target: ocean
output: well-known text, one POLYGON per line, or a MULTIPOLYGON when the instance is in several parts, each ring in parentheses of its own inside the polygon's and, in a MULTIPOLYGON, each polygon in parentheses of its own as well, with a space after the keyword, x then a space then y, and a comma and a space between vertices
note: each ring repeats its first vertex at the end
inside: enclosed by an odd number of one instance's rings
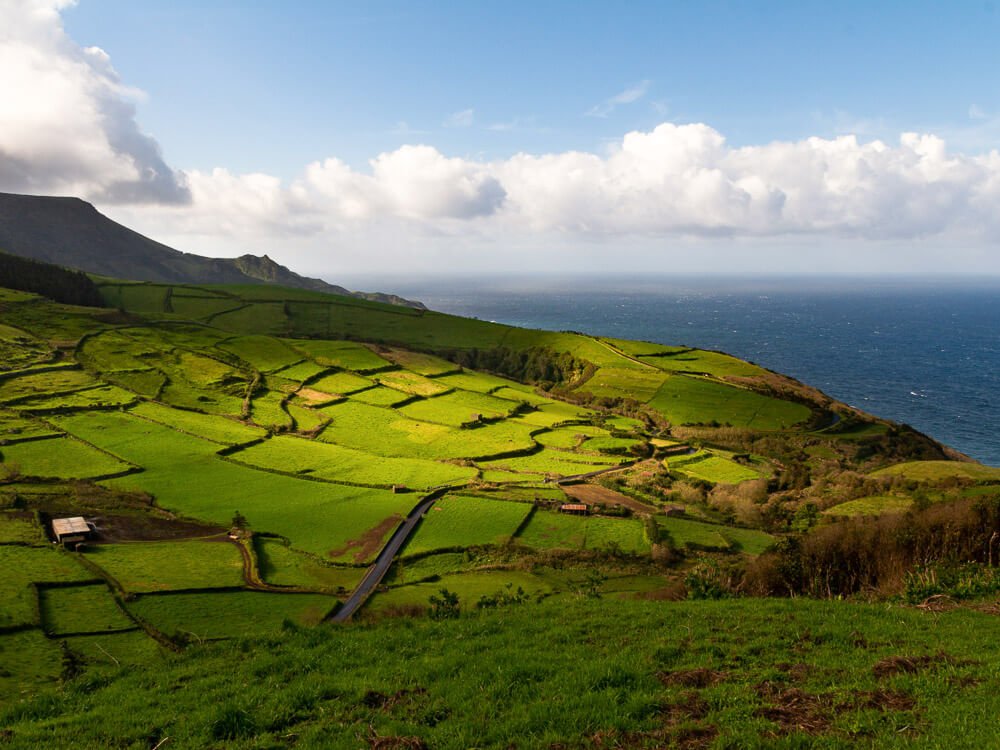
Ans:
POLYGON ((474 279, 360 279, 356 281, 420 300, 434 310, 526 327, 564 330, 721 350, 801 380, 842 401, 879 416, 907 424, 986 464, 1000 465, 1000 279, 863 278, 603 277, 588 276, 474 279))

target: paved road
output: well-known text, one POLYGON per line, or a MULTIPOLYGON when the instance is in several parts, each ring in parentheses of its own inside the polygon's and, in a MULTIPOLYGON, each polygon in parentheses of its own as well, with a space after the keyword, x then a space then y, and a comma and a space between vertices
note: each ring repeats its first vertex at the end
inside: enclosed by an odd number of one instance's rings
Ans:
POLYGON ((436 500, 454 488, 449 487, 433 491, 421 500, 394 533, 360 583, 351 595, 337 611, 331 619, 332 622, 346 622, 363 604, 371 593, 381 582, 399 551, 416 528, 421 518, 432 506, 436 500))

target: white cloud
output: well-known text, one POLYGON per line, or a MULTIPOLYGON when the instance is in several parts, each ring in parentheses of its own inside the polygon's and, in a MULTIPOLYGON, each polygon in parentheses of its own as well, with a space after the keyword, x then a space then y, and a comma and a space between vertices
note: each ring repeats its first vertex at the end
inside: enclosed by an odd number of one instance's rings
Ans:
POLYGON ((0 68, 3 80, 0 101, 0 190, 14 191, 83 194, 107 202, 186 202, 190 196, 181 179, 163 162, 157 142, 139 129, 135 119, 135 101, 141 94, 123 84, 104 51, 96 47, 80 48, 63 31, 59 11, 73 4, 67 0, 1 0, 0 5, 0 68))
POLYGON ((645 96, 650 86, 650 81, 644 80, 603 101, 586 112, 586 116, 602 118, 608 117, 619 105, 634 103, 645 96))
POLYGON ((470 108, 450 114, 443 122, 443 126, 449 128, 465 128, 469 127, 474 123, 475 115, 475 110, 470 108))

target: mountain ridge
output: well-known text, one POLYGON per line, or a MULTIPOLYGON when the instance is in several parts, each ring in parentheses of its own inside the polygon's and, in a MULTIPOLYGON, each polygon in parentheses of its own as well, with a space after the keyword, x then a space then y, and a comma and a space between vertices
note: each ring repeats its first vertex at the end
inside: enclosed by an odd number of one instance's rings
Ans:
POLYGON ((183 252, 145 236, 105 216, 90 203, 75 197, 40 196, 0 193, 0 249, 11 254, 111 278, 170 283, 270 284, 348 296, 421 309, 424 305, 392 294, 355 292, 319 279, 301 276, 265 255, 257 256, 246 254, 237 258, 214 258, 183 252))

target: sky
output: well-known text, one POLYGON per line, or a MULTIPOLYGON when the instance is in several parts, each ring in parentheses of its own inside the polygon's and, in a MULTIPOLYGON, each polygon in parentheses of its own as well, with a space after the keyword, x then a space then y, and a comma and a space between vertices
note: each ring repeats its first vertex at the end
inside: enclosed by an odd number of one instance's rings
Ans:
POLYGON ((399 274, 712 272, 861 274, 892 272, 1000 275, 1000 52, 1000 11, 994 3, 627 2, 266 2, 95 0, 0 0, 0 191, 81 196, 115 219, 181 250, 217 256, 264 253, 304 273, 336 280, 356 275, 399 274))

